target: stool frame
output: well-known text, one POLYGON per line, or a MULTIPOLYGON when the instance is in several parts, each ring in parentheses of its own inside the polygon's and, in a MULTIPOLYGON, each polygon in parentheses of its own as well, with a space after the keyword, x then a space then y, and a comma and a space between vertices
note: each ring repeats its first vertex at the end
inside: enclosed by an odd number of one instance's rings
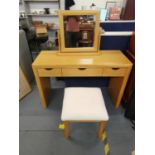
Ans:
POLYGON ((103 135, 106 123, 106 121, 95 121, 87 120, 89 121, 83 120, 75 121, 71 120, 62 121, 64 122, 64 136, 65 138, 69 138, 70 134, 69 125, 69 123, 74 122, 98 122, 99 123, 99 127, 98 130, 97 135, 99 139, 102 139, 102 135, 103 135))

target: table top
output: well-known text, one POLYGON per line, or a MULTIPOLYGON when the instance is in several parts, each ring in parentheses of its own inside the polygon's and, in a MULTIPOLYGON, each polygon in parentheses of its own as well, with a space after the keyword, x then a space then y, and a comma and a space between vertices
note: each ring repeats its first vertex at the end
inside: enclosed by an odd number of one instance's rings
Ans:
POLYGON ((33 65, 33 67, 43 68, 46 67, 101 67, 105 66, 112 67, 127 67, 132 66, 132 64, 124 54, 119 50, 100 50, 101 54, 95 55, 72 55, 74 54, 70 55, 60 55, 58 51, 41 51, 40 53, 35 60, 32 65, 33 65))

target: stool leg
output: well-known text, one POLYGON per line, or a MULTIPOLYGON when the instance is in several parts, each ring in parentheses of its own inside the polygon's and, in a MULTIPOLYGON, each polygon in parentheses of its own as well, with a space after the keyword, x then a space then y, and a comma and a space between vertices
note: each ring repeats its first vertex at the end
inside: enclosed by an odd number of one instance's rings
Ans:
POLYGON ((102 137, 102 135, 104 131, 106 122, 102 121, 100 122, 99 123, 98 136, 99 139, 103 138, 102 137))
POLYGON ((64 130, 64 134, 65 138, 68 138, 69 136, 69 121, 64 121, 64 126, 65 126, 64 130))

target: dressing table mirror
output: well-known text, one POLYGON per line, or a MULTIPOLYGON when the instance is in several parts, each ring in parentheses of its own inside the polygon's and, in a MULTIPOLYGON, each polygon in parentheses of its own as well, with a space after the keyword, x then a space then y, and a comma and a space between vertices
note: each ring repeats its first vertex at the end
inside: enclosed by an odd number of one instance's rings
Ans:
POLYGON ((60 53, 97 53, 100 51, 98 50, 99 44, 99 39, 100 41, 99 34, 99 11, 91 10, 84 11, 86 10, 78 10, 70 11, 72 10, 62 11, 63 10, 59 11, 60 32, 59 37, 60 35, 60 53))

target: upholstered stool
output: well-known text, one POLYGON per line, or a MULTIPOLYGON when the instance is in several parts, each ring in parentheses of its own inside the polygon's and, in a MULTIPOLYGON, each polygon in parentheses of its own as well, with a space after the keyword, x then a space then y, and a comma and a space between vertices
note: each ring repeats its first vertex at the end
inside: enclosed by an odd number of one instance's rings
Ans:
POLYGON ((95 88, 75 87, 71 87, 69 88, 65 88, 63 104, 61 119, 64 123, 65 128, 64 131, 64 135, 67 139, 69 136, 69 122, 99 122, 98 137, 101 138, 104 131, 105 126, 106 122, 109 118, 105 105, 103 96, 100 88, 95 88))

